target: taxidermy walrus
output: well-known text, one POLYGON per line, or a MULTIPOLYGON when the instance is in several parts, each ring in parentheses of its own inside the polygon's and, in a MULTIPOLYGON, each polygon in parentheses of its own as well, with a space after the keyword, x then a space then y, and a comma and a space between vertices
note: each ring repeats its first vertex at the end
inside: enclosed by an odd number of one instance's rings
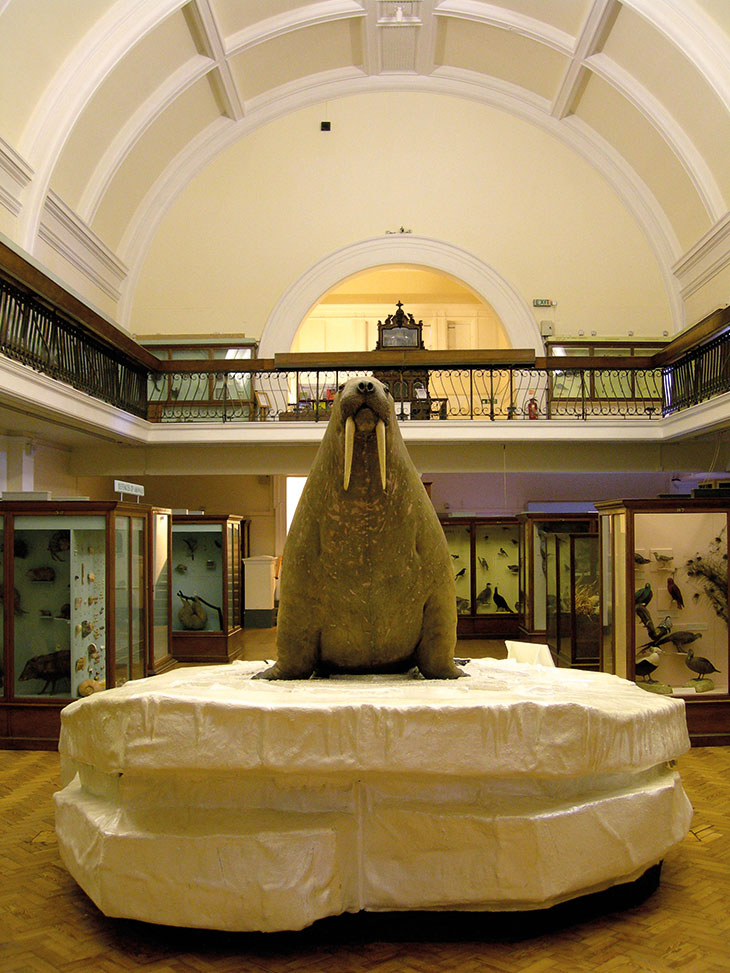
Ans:
POLYGON ((404 671, 416 665, 426 678, 455 678, 464 674, 452 661, 456 640, 456 601, 452 564, 442 528, 406 448, 395 417, 393 401, 387 387, 374 378, 351 378, 335 396, 329 422, 296 511, 284 549, 280 589, 277 636, 278 662, 258 676, 269 679, 304 679, 315 673, 379 673, 404 671))

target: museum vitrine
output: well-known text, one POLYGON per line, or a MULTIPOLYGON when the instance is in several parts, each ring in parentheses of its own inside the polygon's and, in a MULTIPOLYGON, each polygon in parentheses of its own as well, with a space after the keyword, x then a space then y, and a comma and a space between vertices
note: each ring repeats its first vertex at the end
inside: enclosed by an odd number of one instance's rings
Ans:
MULTIPOLYGON (((156 650, 151 642, 150 604, 154 588, 150 570, 152 508, 130 502, 50 501, 0 501, 3 543, 3 659, 0 738, 4 746, 31 748, 56 745, 60 709, 69 701, 155 672, 153 651, 162 667, 170 649, 160 629, 156 650)), ((156 544, 160 561, 166 556, 164 536, 156 544)))
POLYGON ((173 655, 176 660, 188 662, 230 662, 243 651, 242 604, 242 559, 248 555, 248 523, 240 516, 228 514, 172 514, 172 582, 173 592, 172 633, 173 655))
POLYGON ((548 571, 546 605, 547 631, 546 639, 560 666, 593 670, 598 669, 600 664, 600 630, 599 613, 600 599, 599 544, 597 534, 556 532, 548 540, 548 571))
POLYGON ((516 637, 518 633, 519 550, 517 521, 513 518, 450 517, 441 520, 453 564, 455 580, 459 637, 516 637))
POLYGON ((547 612, 548 586, 548 563, 556 554, 554 538, 557 534, 574 534, 597 533, 597 515, 589 513, 553 513, 528 511, 518 515, 520 560, 519 587, 520 636, 528 640, 546 642, 548 622, 547 612))
POLYGON ((682 497, 651 500, 625 500, 596 503, 600 519, 602 669, 633 680, 646 691, 682 697, 687 701, 687 720, 694 741, 730 743, 728 684, 729 643, 728 634, 728 518, 730 507, 727 500, 682 497))

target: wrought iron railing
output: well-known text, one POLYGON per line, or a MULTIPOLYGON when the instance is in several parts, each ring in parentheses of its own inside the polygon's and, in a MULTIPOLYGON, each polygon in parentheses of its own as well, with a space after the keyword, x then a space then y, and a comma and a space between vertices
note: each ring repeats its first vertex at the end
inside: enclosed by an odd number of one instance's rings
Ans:
POLYGON ((6 281, 0 280, 0 352, 5 355, 95 397, 108 402, 128 412, 142 417, 146 416, 147 369, 97 339, 82 327, 6 281))
MULTIPOLYGON (((132 414, 161 422, 326 420, 336 388, 350 376, 373 374, 388 378, 401 420, 420 420, 611 419, 624 418, 656 419, 730 391, 730 330, 724 311, 717 319, 724 330, 659 368, 649 359, 619 367, 601 367, 601 360, 544 358, 535 364, 484 364, 485 353, 475 353, 475 364, 448 365, 419 359, 418 365, 372 364, 342 367, 292 367, 292 362, 257 363, 229 370, 223 361, 169 363, 150 369, 155 358, 110 326, 104 341, 81 319, 0 278, 0 353, 132 414), (115 348, 115 335, 124 349, 115 348)), ((666 361, 666 350, 658 360, 666 361)))
POLYGON ((726 331, 704 344, 690 351, 679 360, 664 368, 662 376, 664 400, 664 414, 670 414, 689 407, 730 390, 730 331, 726 331))
MULTIPOLYGON (((487 421, 523 419, 659 418, 662 414, 662 370, 534 368, 510 367, 428 367, 422 379, 413 381, 413 367, 389 367, 387 373, 398 417, 404 420, 438 420, 463 419, 487 421)), ((336 390, 348 377, 379 374, 378 369, 284 369, 248 370, 224 371, 171 371, 151 375, 148 390, 148 415, 153 421, 168 422, 217 421, 325 421, 336 390)))

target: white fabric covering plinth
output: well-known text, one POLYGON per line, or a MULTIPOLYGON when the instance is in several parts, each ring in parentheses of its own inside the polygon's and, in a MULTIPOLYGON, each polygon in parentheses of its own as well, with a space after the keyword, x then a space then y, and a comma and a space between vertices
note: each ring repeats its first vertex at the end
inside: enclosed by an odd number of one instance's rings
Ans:
POLYGON ((470 678, 442 682, 426 681, 415 674, 274 682, 251 680, 261 663, 179 669, 74 702, 63 711, 60 748, 67 786, 56 795, 56 825, 62 857, 73 876, 105 914, 183 926, 266 931, 302 928, 319 918, 348 911, 406 909, 512 910, 539 908, 637 878, 687 834, 692 810, 671 762, 689 748, 683 701, 647 693, 614 676, 485 659, 466 665, 470 678))

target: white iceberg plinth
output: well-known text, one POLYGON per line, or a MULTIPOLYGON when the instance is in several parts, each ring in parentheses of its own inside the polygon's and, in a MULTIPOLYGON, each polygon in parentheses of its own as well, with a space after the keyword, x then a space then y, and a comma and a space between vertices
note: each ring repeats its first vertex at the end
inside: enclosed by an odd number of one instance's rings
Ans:
POLYGON ((638 878, 688 833, 692 810, 671 762, 689 748, 683 700, 649 694, 614 676, 485 659, 467 664, 468 679, 433 683, 414 676, 345 677, 286 683, 250 680, 262 663, 179 669, 71 703, 63 712, 60 747, 67 786, 56 795, 56 827, 63 860, 75 879, 105 914, 174 925, 244 931, 300 929, 323 917, 362 910, 520 910, 541 908, 638 878))

